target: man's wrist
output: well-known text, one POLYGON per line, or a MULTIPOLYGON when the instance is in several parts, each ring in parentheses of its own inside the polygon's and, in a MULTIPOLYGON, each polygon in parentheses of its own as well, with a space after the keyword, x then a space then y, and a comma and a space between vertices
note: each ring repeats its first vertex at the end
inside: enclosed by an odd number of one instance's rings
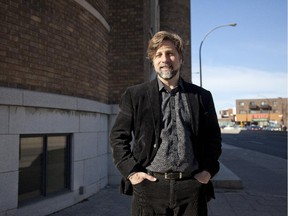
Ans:
POLYGON ((127 178, 129 181, 129 178, 135 174, 137 172, 133 172, 129 174, 127 178))

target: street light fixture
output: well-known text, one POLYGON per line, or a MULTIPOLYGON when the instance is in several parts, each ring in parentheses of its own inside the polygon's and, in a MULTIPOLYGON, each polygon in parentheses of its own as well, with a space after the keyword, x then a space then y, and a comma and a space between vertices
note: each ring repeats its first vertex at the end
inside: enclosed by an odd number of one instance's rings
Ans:
POLYGON ((219 28, 229 26, 234 27, 238 24, 236 23, 232 23, 228 24, 222 25, 216 27, 212 29, 207 33, 206 34, 200 44, 199 53, 199 58, 200 74, 200 85, 202 88, 202 68, 201 53, 202 45, 204 41, 210 33, 219 28))

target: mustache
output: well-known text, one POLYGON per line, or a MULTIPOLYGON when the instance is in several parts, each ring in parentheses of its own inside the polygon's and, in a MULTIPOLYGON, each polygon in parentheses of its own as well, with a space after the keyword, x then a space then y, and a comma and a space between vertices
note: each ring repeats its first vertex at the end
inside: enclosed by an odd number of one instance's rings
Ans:
POLYGON ((164 64, 166 63, 162 64, 161 63, 160 67, 170 67, 172 65, 170 64, 164 64))
POLYGON ((160 68, 167 67, 172 68, 174 67, 170 64, 163 64, 159 65, 160 68))

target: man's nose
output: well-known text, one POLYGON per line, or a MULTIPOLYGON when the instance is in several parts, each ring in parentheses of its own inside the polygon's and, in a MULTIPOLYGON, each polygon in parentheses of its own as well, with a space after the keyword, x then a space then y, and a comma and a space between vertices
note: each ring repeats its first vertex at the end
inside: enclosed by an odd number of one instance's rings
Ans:
POLYGON ((162 55, 161 61, 164 62, 170 61, 169 60, 169 55, 167 54, 163 54, 165 55, 162 55))

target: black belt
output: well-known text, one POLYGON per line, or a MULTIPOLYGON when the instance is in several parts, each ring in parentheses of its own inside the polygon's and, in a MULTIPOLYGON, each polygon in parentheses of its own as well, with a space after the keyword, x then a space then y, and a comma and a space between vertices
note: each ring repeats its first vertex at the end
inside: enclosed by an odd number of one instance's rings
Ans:
POLYGON ((169 180, 180 180, 192 178, 192 174, 191 173, 177 172, 169 172, 163 173, 148 171, 148 174, 153 176, 157 178, 161 178, 169 180))

